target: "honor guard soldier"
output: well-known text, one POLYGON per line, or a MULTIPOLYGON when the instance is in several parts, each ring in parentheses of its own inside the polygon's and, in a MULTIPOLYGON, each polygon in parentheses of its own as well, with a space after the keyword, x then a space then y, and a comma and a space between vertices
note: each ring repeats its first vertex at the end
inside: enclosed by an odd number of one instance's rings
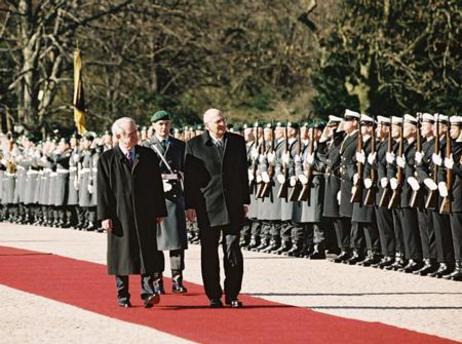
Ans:
MULTIPOLYGON (((171 123, 170 114, 165 111, 158 111, 152 116, 151 120, 155 133, 150 139, 148 145, 157 155, 159 159, 159 165, 162 177, 165 199, 168 215, 162 223, 157 226, 157 245, 159 251, 169 251, 171 272, 172 276, 172 293, 186 293, 187 291, 183 284, 184 256, 184 252, 187 247, 187 240, 185 210, 183 183, 182 178, 184 170, 185 143, 176 139, 170 135, 171 123)), ((162 278, 161 275, 156 277, 159 278, 160 292, 164 294, 162 278)))

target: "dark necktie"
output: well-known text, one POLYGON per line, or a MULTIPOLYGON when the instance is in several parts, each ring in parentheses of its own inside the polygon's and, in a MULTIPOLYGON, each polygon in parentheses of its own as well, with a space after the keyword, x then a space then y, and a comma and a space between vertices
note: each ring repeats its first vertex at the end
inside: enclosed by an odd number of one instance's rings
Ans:
POLYGON ((220 157, 224 156, 223 155, 224 150, 223 143, 221 140, 217 140, 215 143, 216 146, 218 150, 220 157))
POLYGON ((161 145, 164 151, 166 150, 168 145, 168 141, 166 140, 162 140, 161 143, 161 145))
POLYGON ((127 161, 128 163, 128 165, 131 169, 133 161, 132 160, 132 156, 130 151, 129 150, 126 154, 127 161))

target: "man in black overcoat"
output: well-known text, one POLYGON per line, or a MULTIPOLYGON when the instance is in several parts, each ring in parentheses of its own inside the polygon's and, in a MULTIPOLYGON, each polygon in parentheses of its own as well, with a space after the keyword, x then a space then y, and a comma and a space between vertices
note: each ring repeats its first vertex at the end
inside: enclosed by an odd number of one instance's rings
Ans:
POLYGON ((114 135, 118 141, 118 145, 102 154, 98 162, 97 189, 97 197, 98 219, 102 221, 102 226, 108 233, 108 274, 116 276, 116 282, 119 306, 130 307, 129 281, 128 274, 141 274, 141 296, 147 309, 160 301, 159 294, 155 291, 153 275, 161 271, 162 257, 157 249, 156 234, 156 226, 167 214, 164 197, 158 159, 155 153, 149 148, 140 146, 136 144, 138 140, 136 124, 131 118, 123 117, 114 122, 112 129, 114 135))
POLYGON ((250 201, 249 197, 246 148, 245 142, 242 136, 226 132, 226 122, 222 112, 216 109, 208 109, 204 115, 204 120, 207 130, 202 134, 188 141, 186 146, 185 169, 185 202, 188 220, 192 221, 197 217, 198 225, 200 230, 202 275, 205 291, 210 301, 210 307, 215 308, 222 307, 221 297, 223 293, 220 283, 218 247, 221 235, 224 254, 225 284, 224 282, 225 302, 231 306, 237 308, 243 305, 237 298, 241 288, 243 272, 243 259, 239 243, 240 232, 250 201))

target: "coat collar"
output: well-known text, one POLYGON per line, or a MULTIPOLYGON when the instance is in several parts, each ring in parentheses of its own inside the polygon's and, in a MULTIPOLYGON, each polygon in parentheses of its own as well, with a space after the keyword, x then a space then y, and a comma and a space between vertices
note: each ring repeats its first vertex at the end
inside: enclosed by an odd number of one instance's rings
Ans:
MULTIPOLYGON (((139 145, 135 145, 134 150, 135 148, 135 154, 133 164, 131 170, 132 174, 133 172, 138 164, 139 164, 140 151, 140 147, 139 145)), ((119 160, 122 161, 127 168, 129 168, 128 164, 125 163, 126 159, 126 158, 119 145, 117 144, 114 148, 116 155, 118 155, 119 160)))

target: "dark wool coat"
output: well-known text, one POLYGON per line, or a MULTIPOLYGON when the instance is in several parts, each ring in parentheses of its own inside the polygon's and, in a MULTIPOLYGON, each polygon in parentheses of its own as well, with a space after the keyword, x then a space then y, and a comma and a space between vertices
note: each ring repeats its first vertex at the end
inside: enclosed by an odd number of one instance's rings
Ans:
POLYGON ((125 275, 132 274, 150 274, 161 271, 162 265, 162 259, 157 249, 156 234, 156 217, 167 217, 158 159, 156 155, 151 149, 135 145, 135 157, 132 168, 128 166, 128 161, 118 145, 102 154, 98 162, 97 187, 98 200, 97 205, 99 220, 112 219, 114 229, 108 235, 108 250, 107 254, 109 274, 125 275))
POLYGON ((218 149, 212 140, 207 130, 201 135, 189 140, 186 145, 185 172, 185 197, 186 209, 195 209, 199 227, 203 229, 209 227, 229 225, 238 233, 244 221, 243 205, 250 203, 247 168, 246 145, 242 136, 230 133, 226 133, 224 138, 225 144, 223 157, 221 157, 218 149))

